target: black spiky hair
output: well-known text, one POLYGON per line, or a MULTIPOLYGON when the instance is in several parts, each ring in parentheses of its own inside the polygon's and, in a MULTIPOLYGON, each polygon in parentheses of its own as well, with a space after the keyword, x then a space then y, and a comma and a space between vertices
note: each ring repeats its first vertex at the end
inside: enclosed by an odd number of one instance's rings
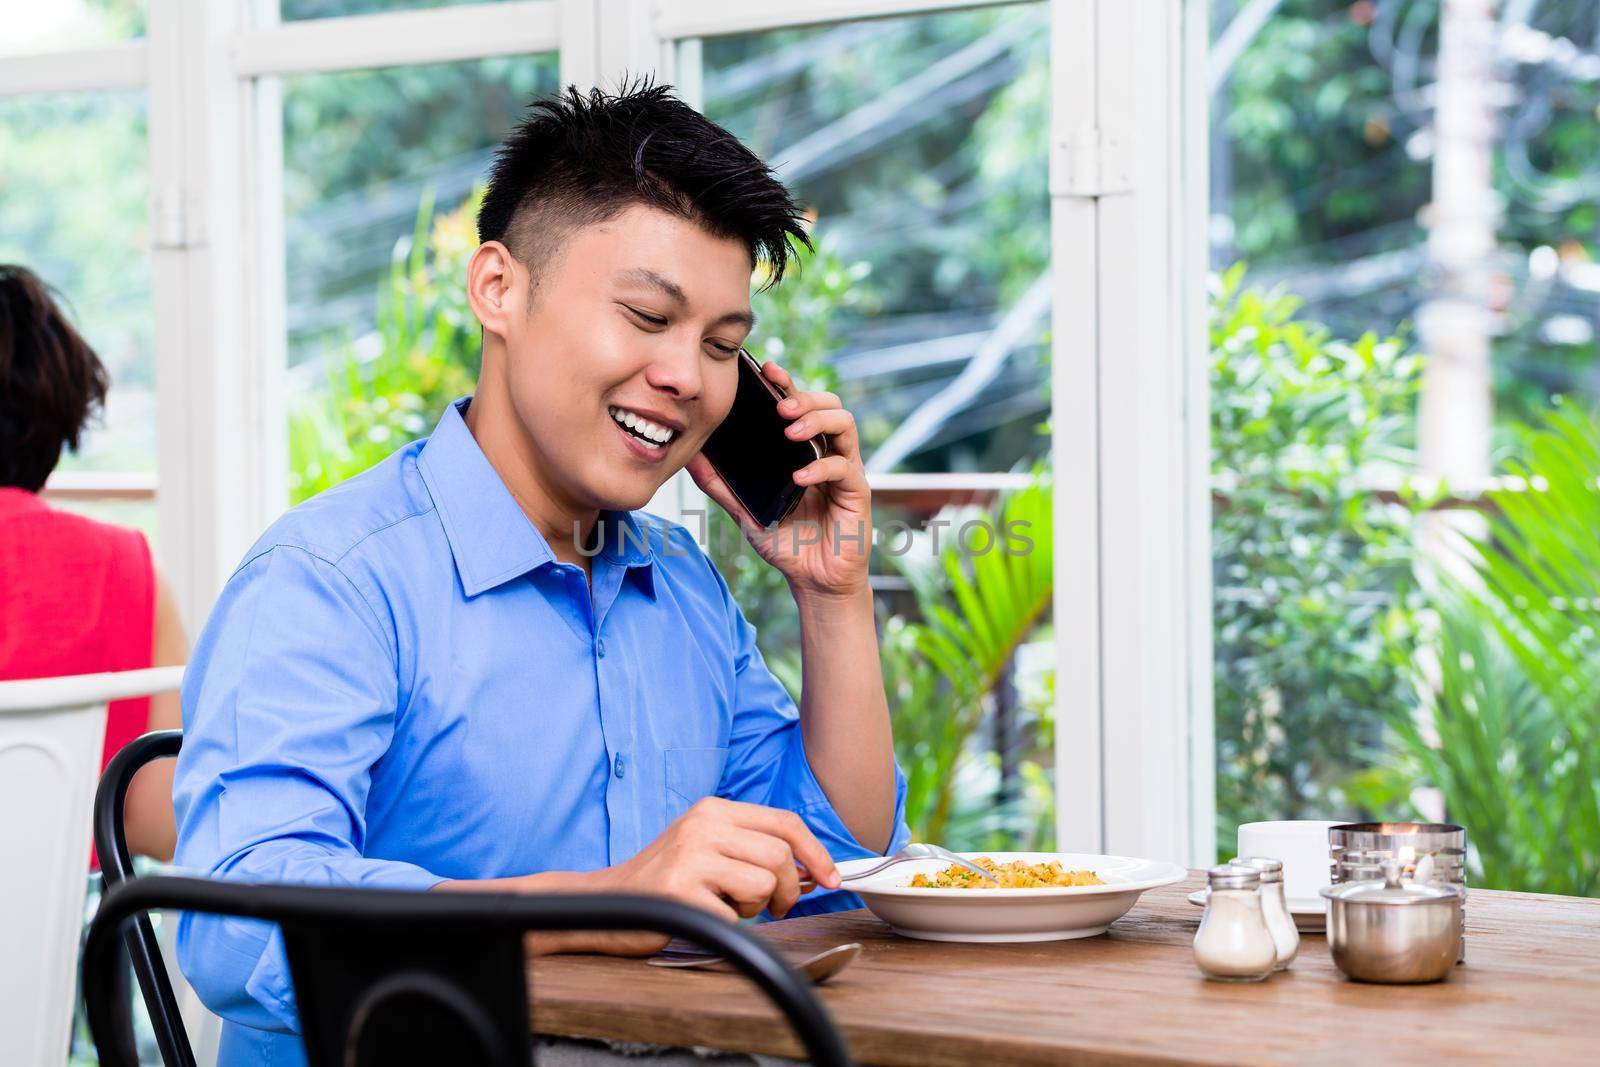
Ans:
POLYGON ((532 102, 526 117, 498 148, 477 220, 480 241, 500 240, 537 275, 541 260, 554 253, 555 235, 608 220, 633 204, 644 204, 694 222, 717 236, 742 241, 755 264, 765 262, 770 286, 781 279, 796 242, 810 249, 804 216, 771 169, 731 134, 674 96, 670 88, 644 79, 610 95, 597 88, 584 95, 574 86, 555 96, 532 102))

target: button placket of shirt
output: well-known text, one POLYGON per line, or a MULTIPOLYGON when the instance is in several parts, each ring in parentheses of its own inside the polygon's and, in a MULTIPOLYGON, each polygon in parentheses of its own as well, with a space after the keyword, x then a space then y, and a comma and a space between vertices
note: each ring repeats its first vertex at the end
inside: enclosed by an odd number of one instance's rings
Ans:
POLYGON ((611 756, 611 773, 607 789, 607 805, 612 827, 611 842, 613 863, 636 852, 645 844, 639 839, 643 821, 638 809, 640 785, 637 774, 629 774, 634 733, 632 706, 626 686, 624 656, 607 656, 608 650, 603 632, 621 595, 622 567, 600 555, 594 559, 591 585, 593 592, 591 619, 593 660, 602 733, 611 756))

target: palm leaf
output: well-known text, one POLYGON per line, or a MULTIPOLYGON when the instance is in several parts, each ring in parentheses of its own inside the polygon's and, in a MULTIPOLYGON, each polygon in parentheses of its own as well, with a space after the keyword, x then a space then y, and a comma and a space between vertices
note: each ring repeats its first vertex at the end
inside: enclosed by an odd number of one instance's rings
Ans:
MULTIPOLYGON (((1047 470, 1038 469, 1032 485, 1005 498, 988 518, 995 536, 987 551, 969 556, 958 541, 946 549, 935 568, 907 568, 924 622, 905 624, 905 633, 896 637, 896 650, 885 657, 886 673, 903 676, 916 669, 902 659, 912 649, 943 684, 939 700, 918 689, 918 698, 930 701, 927 712, 896 702, 897 746, 913 780, 911 789, 922 823, 911 818, 913 804, 908 800, 908 820, 924 839, 941 840, 948 831, 954 798, 957 759, 981 720, 985 704, 1008 671, 1015 653, 1048 615, 1053 590, 1051 486, 1047 470), (919 739, 936 735, 943 748, 941 760, 904 758, 919 739), (1024 530, 1031 546, 1005 540, 1005 531, 1024 530), (915 780, 918 774, 939 775, 934 781, 915 780), (936 726, 926 722, 930 711, 940 719, 936 726)), ((984 546, 974 538, 974 550, 984 546)))
POLYGON ((1600 535, 1600 427, 1587 412, 1564 406, 1519 437, 1520 460, 1509 467, 1527 486, 1491 494, 1498 511, 1470 546, 1471 574, 1440 580, 1437 600, 1436 676, 1415 672, 1427 731, 1409 716, 1396 717, 1393 731, 1405 757, 1418 765, 1422 780, 1442 790, 1450 816, 1468 827, 1484 886, 1587 895, 1600 891, 1600 535))

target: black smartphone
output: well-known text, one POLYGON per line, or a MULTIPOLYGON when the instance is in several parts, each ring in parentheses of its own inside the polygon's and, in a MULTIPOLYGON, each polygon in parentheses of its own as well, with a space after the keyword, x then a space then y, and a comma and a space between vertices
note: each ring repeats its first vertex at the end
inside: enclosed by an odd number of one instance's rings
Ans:
POLYGON ((741 348, 739 358, 737 394, 728 415, 707 440, 701 451, 749 514, 764 528, 784 520, 803 497, 806 487, 795 484, 792 474, 829 453, 827 440, 822 434, 799 442, 786 436, 785 430, 792 420, 781 417, 776 406, 787 394, 762 374, 759 364, 741 348))

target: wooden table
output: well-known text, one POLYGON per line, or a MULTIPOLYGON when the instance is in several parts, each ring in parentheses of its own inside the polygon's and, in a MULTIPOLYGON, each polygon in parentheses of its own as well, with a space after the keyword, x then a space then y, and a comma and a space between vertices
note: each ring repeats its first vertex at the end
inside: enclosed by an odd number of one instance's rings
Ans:
MULTIPOLYGON (((792 920, 761 927, 762 935, 798 954, 846 941, 862 941, 865 951, 851 968, 821 989, 822 997, 861 1063, 918 1065, 1291 1063, 1296 1064, 1600 1064, 1600 900, 1472 890, 1468 901, 1468 961, 1445 983, 1413 987, 1352 984, 1334 968, 1323 936, 1306 934, 1293 969, 1257 986, 1204 982, 1194 967, 1190 946, 1201 912, 1184 898, 1203 884, 1198 873, 1182 884, 1151 892, 1106 935, 1084 940, 1012 945, 947 944, 899 938, 866 910, 792 920)), ((559 956, 539 961, 531 970, 531 1009, 538 1033, 677 1046, 703 1046, 795 1057, 801 1048, 777 1013, 744 978, 733 975, 664 971, 635 960, 559 956)))

